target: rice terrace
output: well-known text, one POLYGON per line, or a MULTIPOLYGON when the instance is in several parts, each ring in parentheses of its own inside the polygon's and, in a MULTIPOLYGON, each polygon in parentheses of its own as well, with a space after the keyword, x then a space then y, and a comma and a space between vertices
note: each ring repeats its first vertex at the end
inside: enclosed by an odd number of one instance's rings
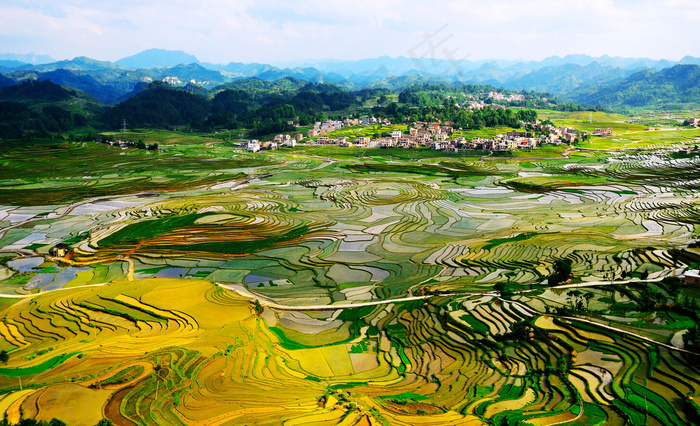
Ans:
MULTIPOLYGON (((475 151, 450 153, 421 148, 342 148, 305 145, 254 154, 216 137, 146 131, 129 135, 160 144, 158 150, 122 149, 101 143, 38 140, 31 146, 11 142, 0 146, 1 348, 9 359, 0 369, 0 411, 11 424, 23 418, 58 419, 72 425, 91 425, 106 417, 117 425, 221 425, 225 424, 344 425, 619 424, 688 425, 700 422, 700 356, 696 354, 699 286, 682 277, 700 263, 696 241, 700 224, 698 130, 645 132, 644 125, 618 121, 619 116, 598 114, 616 128, 617 136, 496 156, 475 151)), ((550 112, 554 121, 585 127, 587 122, 573 113, 550 112)))

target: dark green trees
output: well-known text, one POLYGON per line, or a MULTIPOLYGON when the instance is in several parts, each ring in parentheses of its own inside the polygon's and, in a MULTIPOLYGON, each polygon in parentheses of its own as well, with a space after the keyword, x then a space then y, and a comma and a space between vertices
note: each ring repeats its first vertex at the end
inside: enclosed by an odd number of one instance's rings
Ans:
POLYGON ((557 259, 554 264, 554 270, 552 274, 548 277, 547 281, 549 285, 556 285, 560 283, 569 279, 571 275, 572 269, 572 261, 569 259, 557 259))

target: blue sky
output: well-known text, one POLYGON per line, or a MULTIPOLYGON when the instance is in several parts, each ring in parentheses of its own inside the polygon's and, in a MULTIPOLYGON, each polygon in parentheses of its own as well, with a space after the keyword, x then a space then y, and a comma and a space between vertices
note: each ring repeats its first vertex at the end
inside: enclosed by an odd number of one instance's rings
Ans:
POLYGON ((575 53, 677 60, 687 55, 700 57, 700 2, 673 0, 530 0, 508 1, 461 0, 443 1, 356 0, 351 2, 332 0, 120 0, 0 0, 0 53, 28 53, 47 54, 57 59, 87 56, 102 60, 115 60, 151 48, 182 50, 206 62, 227 63, 231 61, 277 63, 302 59, 357 59, 381 56, 419 56, 443 59, 542 59, 548 56, 575 53))

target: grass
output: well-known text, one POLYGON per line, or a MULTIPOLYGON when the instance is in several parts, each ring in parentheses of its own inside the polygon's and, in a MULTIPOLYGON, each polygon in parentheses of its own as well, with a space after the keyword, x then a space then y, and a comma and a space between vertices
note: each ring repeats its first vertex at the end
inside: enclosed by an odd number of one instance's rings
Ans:
POLYGON ((420 164, 416 165, 377 163, 352 164, 345 166, 350 170, 354 172, 367 173, 381 173, 414 174, 430 176, 440 175, 452 177, 471 176, 489 176, 494 170, 484 167, 473 167, 465 166, 461 163, 451 162, 444 162, 437 165, 424 165, 420 164))
POLYGON ((518 242, 527 240, 536 236, 538 234, 532 233, 522 233, 524 234, 519 234, 513 237, 504 238, 489 240, 487 245, 484 246, 483 249, 488 250, 496 247, 502 244, 512 242, 518 242))
POLYGON ((50 140, 36 140, 29 144, 24 141, 4 141, 0 146, 0 177, 0 203, 14 205, 42 205, 82 200, 86 198, 149 191, 164 191, 194 187, 227 180, 240 179, 245 174, 229 170, 271 164, 275 161, 264 157, 244 156, 223 158, 210 162, 218 157, 204 155, 200 152, 194 153, 186 149, 178 153, 167 153, 133 149, 126 150, 97 143, 75 143, 50 140))
POLYGON ((217 253, 226 254, 246 254, 273 247, 279 244, 304 237, 309 234, 307 226, 300 226, 281 235, 271 236, 267 238, 244 241, 232 241, 207 243, 189 244, 175 246, 163 245, 158 248, 162 250, 173 250, 217 253))
POLYGON ((117 373, 110 377, 97 383, 97 387, 109 386, 122 384, 130 381, 136 378, 144 372, 144 367, 140 365, 134 365, 118 371, 117 373))
POLYGON ((39 374, 58 366, 78 353, 74 352, 53 357, 46 361, 35 366, 23 368, 0 368, 0 375, 7 377, 22 377, 39 374))
MULTIPOLYGON (((462 152, 458 153, 448 153, 440 151, 436 151, 423 147, 409 149, 399 148, 362 148, 352 147, 348 148, 332 146, 298 145, 294 148, 283 148, 278 151, 282 153, 290 153, 334 158, 335 159, 365 159, 374 157, 384 159, 408 160, 432 158, 439 158, 458 159, 462 157, 462 152)), ((483 153, 480 151, 472 154, 469 156, 479 156, 483 153)))
POLYGON ((200 218, 207 215, 192 214, 187 215, 163 218, 161 219, 149 220, 129 225, 113 234, 99 241, 99 245, 103 247, 109 247, 117 245, 129 244, 133 245, 141 242, 185 227, 192 226, 200 218))
POLYGON ((404 393, 393 395, 385 395, 381 396, 381 399, 386 399, 394 401, 402 401, 406 402, 415 401, 421 401, 429 399, 425 395, 418 394, 411 392, 404 392, 404 393))

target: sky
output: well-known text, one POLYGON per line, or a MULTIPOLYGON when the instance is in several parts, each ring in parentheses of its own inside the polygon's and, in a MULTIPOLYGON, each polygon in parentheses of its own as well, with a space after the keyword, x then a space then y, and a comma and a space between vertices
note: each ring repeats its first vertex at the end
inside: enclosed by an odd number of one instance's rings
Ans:
POLYGON ((152 48, 181 50, 194 55, 202 62, 220 63, 237 62, 281 63, 309 59, 331 59, 352 60, 382 56, 424 57, 438 59, 515 59, 540 60, 553 55, 582 54, 678 60, 687 55, 700 57, 700 0, 658 0, 414 0, 197 0, 0 0, 0 53, 23 53, 47 54, 58 60, 81 56, 113 61, 152 48))

